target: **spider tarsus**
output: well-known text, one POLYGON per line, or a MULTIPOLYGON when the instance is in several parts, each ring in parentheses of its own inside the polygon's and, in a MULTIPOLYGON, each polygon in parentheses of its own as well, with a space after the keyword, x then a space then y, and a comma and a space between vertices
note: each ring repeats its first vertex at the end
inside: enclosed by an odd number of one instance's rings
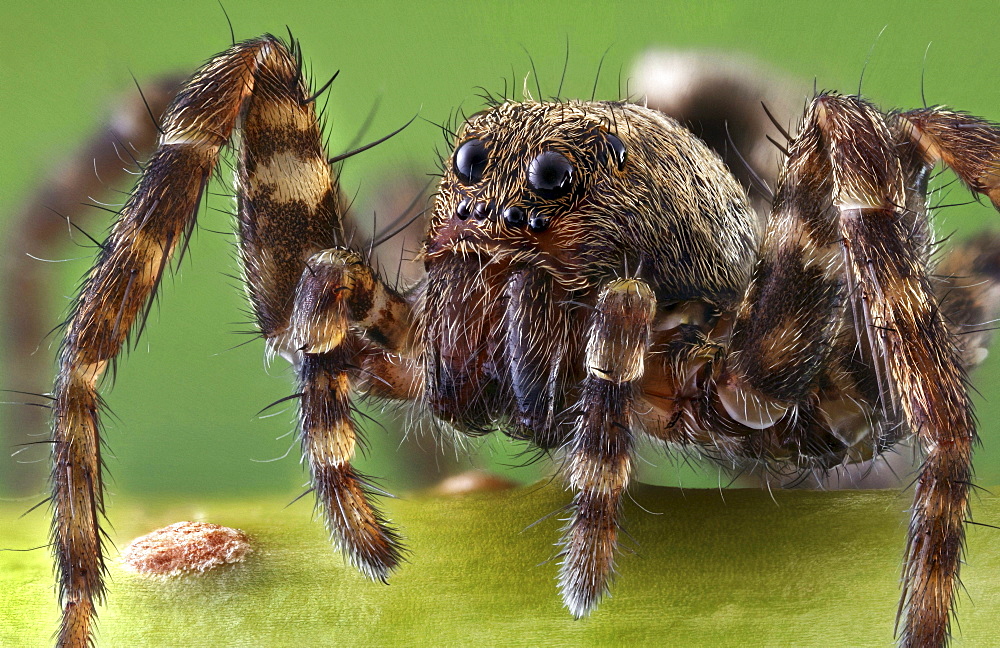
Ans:
POLYGON ((324 511, 334 544, 341 550, 354 567, 371 580, 386 582, 391 572, 402 563, 405 552, 401 537, 398 532, 372 503, 373 493, 367 479, 348 464, 337 466, 313 469, 313 478, 317 500, 324 511))
POLYGON ((617 542, 618 496, 590 493, 578 493, 573 502, 572 515, 567 525, 562 543, 564 547, 561 560, 558 581, 564 605, 577 620, 589 615, 607 593, 614 574, 614 560, 617 542))

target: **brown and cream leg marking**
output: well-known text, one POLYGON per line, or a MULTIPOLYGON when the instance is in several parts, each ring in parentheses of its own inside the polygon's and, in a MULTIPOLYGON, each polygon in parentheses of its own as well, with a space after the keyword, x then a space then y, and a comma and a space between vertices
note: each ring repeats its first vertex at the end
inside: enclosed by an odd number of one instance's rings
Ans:
POLYGON ((58 643, 67 646, 85 646, 90 640, 95 603, 103 599, 105 570, 99 519, 103 509, 97 381, 118 352, 152 296, 177 245, 186 239, 192 228, 197 205, 218 158, 220 148, 228 141, 242 104, 252 90, 257 72, 270 62, 267 43, 251 41, 212 59, 189 83, 167 111, 158 147, 146 166, 141 179, 104 244, 97 263, 88 276, 68 322, 54 394, 52 501, 54 519, 53 536, 63 614, 58 643))
MULTIPOLYGON (((895 434, 913 433, 926 454, 916 485, 901 604, 900 643, 905 646, 941 646, 948 641, 950 612, 954 604, 968 506, 972 448, 977 437, 963 370, 979 362, 968 342, 956 339, 933 290, 929 252, 933 238, 926 208, 926 177, 939 160, 949 164, 972 190, 987 195, 1000 209, 1000 128, 986 121, 933 108, 886 116, 856 97, 822 95, 811 104, 782 174, 759 262, 727 343, 723 331, 722 350, 713 357, 709 341, 676 355, 687 365, 674 375, 687 376, 692 385, 667 386, 658 408, 682 408, 656 436, 681 442, 707 429, 724 457, 780 458, 788 438, 825 436, 843 438, 853 430, 836 428, 851 421, 862 433, 878 419, 895 434), (833 355, 849 362, 831 363, 833 355)), ((980 291, 964 288, 959 296, 974 302, 951 307, 958 318, 951 326, 971 322, 996 308, 996 297, 986 294, 996 273, 995 254, 972 245, 968 252, 981 267, 970 269, 990 279, 980 291)), ((661 388, 663 369, 655 368, 647 382, 661 388)), ((956 272, 954 259, 944 270, 956 272)))
POLYGON ((614 569, 621 498, 627 488, 631 471, 633 443, 636 435, 633 407, 637 396, 636 382, 642 379, 656 305, 654 292, 645 282, 627 279, 613 281, 601 293, 592 316, 586 351, 586 371, 578 407, 581 411, 569 443, 565 472, 569 487, 575 491, 571 515, 563 537, 559 581, 564 603, 576 618, 586 615, 607 591, 614 569))
POLYGON ((976 432, 959 353, 942 318, 932 292, 925 259, 918 247, 911 245, 912 221, 905 212, 906 192, 901 162, 896 155, 892 134, 875 108, 853 98, 825 97, 818 102, 816 117, 827 137, 830 156, 844 159, 834 166, 835 204, 839 208, 847 268, 853 284, 852 299, 863 320, 856 323, 871 345, 875 363, 883 367, 894 405, 900 408, 908 428, 915 434, 926 454, 916 485, 904 576, 904 589, 901 610, 906 610, 900 640, 904 646, 933 646, 945 644, 957 585, 971 474, 971 454, 976 432))
MULTIPOLYGON (((971 452, 977 436, 967 392, 962 352, 943 318, 930 281, 929 245, 932 235, 926 210, 926 175, 937 160, 953 163, 958 148, 971 153, 955 171, 970 187, 997 202, 1000 135, 995 126, 974 118, 933 110, 886 116, 856 97, 822 95, 808 109, 802 132, 792 148, 791 169, 798 160, 794 150, 802 142, 804 154, 827 158, 836 235, 828 240, 839 240, 854 328, 879 392, 877 396, 883 416, 891 426, 897 420, 915 435, 926 454, 916 485, 900 612, 904 613, 899 642, 905 646, 938 646, 947 643, 950 613, 956 594, 971 475, 971 452)), ((734 350, 739 350, 740 329, 734 333, 734 350)), ((770 389, 769 394, 782 398, 781 391, 770 389)))
POLYGON ((402 545, 398 535, 369 501, 371 489, 350 464, 356 446, 356 428, 352 419, 350 371, 354 368, 356 343, 351 344, 352 326, 387 351, 398 353, 409 349, 410 304, 384 284, 356 253, 333 248, 313 255, 303 272, 295 295, 292 334, 296 352, 302 353, 297 366, 302 397, 300 411, 301 441, 304 460, 308 462, 317 499, 326 514, 327 524, 335 543, 358 569, 371 578, 384 581, 402 559, 402 545))
MULTIPOLYGON (((915 267, 915 261, 906 255, 906 235, 891 217, 892 206, 887 199, 879 212, 842 221, 860 243, 852 265, 878 333, 886 362, 898 387, 902 408, 926 455, 917 481, 904 572, 904 588, 899 610, 906 612, 901 631, 901 644, 909 646, 944 645, 950 628, 949 621, 956 595, 966 519, 968 515, 972 449, 976 441, 975 422, 967 395, 962 359, 932 296, 929 278, 915 267)), ((1000 211, 1000 129, 994 124, 962 114, 936 109, 924 109, 901 114, 902 130, 911 139, 928 169, 940 161, 950 166, 972 190, 987 195, 1000 211)))
MULTIPOLYGON (((301 362, 291 332, 291 315, 297 286, 311 256, 342 244, 342 204, 322 147, 318 120, 295 53, 271 36, 241 43, 212 59, 195 74, 167 110, 159 143, 85 283, 68 321, 55 390, 53 434, 53 533, 63 614, 58 643, 65 646, 86 646, 91 639, 95 608, 104 595, 104 560, 99 519, 103 511, 97 382, 147 308, 177 245, 185 242, 194 225, 198 203, 223 147, 239 129, 238 198, 241 254, 248 293, 261 331, 271 349, 298 362, 303 391, 303 441, 307 450, 325 445, 343 466, 353 445, 353 431, 348 432, 342 418, 350 416, 343 359, 334 347, 327 355, 301 362), (313 425, 313 419, 324 419, 322 400, 332 401, 340 422, 333 426, 313 425)), ((361 525, 382 523, 377 515, 365 517, 364 483, 347 468, 336 477, 316 486, 334 530, 341 529, 340 517, 361 525), (359 506, 360 515, 340 509, 342 503, 359 506)), ((386 558, 380 568, 367 569, 352 551, 352 558, 372 577, 381 578, 394 562, 386 558)), ((392 338, 379 313, 369 316, 386 339, 392 338)))
POLYGON ((373 579, 384 580, 401 559, 399 538, 369 501, 371 489, 349 463, 354 454, 357 432, 352 420, 350 368, 355 344, 345 344, 353 326, 371 341, 392 351, 404 350, 410 305, 380 281, 358 256, 342 248, 342 215, 344 208, 323 148, 317 116, 306 96, 299 69, 290 67, 266 75, 244 111, 237 191, 239 210, 240 249, 248 295, 270 350, 286 357, 296 366, 301 393, 300 420, 303 457, 310 467, 312 486, 334 541, 358 569, 373 579))
POLYGON ((831 163, 822 148, 822 133, 816 124, 807 122, 789 149, 789 157, 781 174, 752 280, 733 319, 711 323, 702 315, 678 327, 698 330, 693 340, 671 329, 664 321, 658 322, 657 357, 646 380, 647 400, 666 414, 665 425, 651 430, 652 434, 667 441, 717 446, 720 459, 736 467, 750 462, 801 461, 807 468, 814 459, 823 463, 836 459, 837 448, 817 407, 819 383, 825 381, 834 350, 844 328, 846 293, 840 238, 830 197, 832 192, 831 163), (808 444, 832 454, 828 457, 818 457, 808 444), (670 375, 682 379, 671 385, 670 375))
POLYGON ((807 122, 789 149, 789 158, 780 176, 758 263, 749 289, 737 314, 730 349, 728 368, 718 385, 719 400, 733 418, 752 428, 764 427, 772 419, 768 411, 780 412, 805 400, 817 375, 826 364, 843 320, 844 292, 840 243, 829 199, 832 188, 830 162, 822 153, 821 134, 816 126, 807 122), (747 404, 749 394, 760 394, 767 404, 747 404))

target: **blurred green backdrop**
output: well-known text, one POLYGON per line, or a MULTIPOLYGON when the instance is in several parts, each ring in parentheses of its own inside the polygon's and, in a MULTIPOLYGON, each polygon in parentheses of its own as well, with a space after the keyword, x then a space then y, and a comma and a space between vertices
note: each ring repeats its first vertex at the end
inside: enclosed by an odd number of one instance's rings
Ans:
MULTIPOLYGON (((651 46, 744 52, 821 88, 855 90, 870 49, 863 92, 883 106, 920 106, 922 77, 928 103, 943 103, 1000 120, 1000 44, 995 2, 774 2, 715 3, 623 2, 364 3, 225 1, 238 39, 292 28, 318 81, 342 70, 331 91, 328 111, 331 152, 341 151, 356 133, 375 100, 382 103, 368 137, 391 131, 416 113, 440 123, 458 106, 469 112, 478 109, 477 86, 500 90, 506 79, 522 79, 531 70, 524 49, 532 54, 544 90, 558 85, 567 38, 571 52, 564 94, 589 97, 600 55, 610 46, 597 96, 617 99, 619 78, 626 78, 636 56, 651 46)), ((203 210, 189 257, 164 288, 144 336, 105 395, 114 416, 105 418, 112 493, 181 494, 295 493, 305 480, 294 451, 278 461, 293 442, 293 410, 262 420, 254 416, 260 408, 292 392, 289 374, 281 360, 265 372, 260 341, 238 347, 244 301, 225 274, 234 272, 229 238, 206 230, 228 230, 230 218, 214 210, 203 210)), ((216 2, 128 2, 91 4, 71 2, 5 3, 0 10, 0 30, 8 52, 0 72, 0 127, 2 131, 0 214, 8 217, 29 194, 53 160, 81 145, 108 111, 108 98, 130 87, 130 72, 142 81, 167 72, 192 72, 201 61, 229 45, 229 29, 216 2)), ((410 166, 432 172, 439 130, 419 120, 391 142, 350 160, 343 169, 344 190, 364 204, 382 179, 410 166)), ((1000 388, 993 360, 975 376, 984 447, 976 458, 981 483, 1000 484, 1000 388)), ((373 448, 361 468, 383 478, 388 489, 399 491, 428 478, 396 454, 399 435, 373 428, 367 433, 373 448)), ((82 258, 59 265, 48 299, 53 314, 63 313, 92 252, 67 245, 61 258, 82 258)), ((997 218, 988 208, 974 205, 943 210, 938 231, 967 234, 997 218)), ((500 466, 521 461, 507 448, 488 440, 475 459, 461 453, 458 464, 500 466)), ((668 466, 656 477, 660 483, 710 486, 720 480, 714 469, 699 480, 691 470, 674 472, 668 466)), ((541 474, 546 468, 532 465, 516 474, 522 480, 541 474)), ((20 460, 45 459, 43 448, 19 455, 20 460)), ((231 201, 218 196, 208 206, 228 211, 231 201)), ((1 385, 11 389, 48 390, 49 385, 1 385)), ((964 202, 967 193, 955 190, 945 202, 964 202)), ((43 342, 37 353, 52 354, 55 343, 43 342)), ((13 470, 3 448, 0 471, 13 470)), ((434 440, 425 441, 426 452, 435 453, 434 440)), ((38 296, 17 295, 26 305, 38 296)))

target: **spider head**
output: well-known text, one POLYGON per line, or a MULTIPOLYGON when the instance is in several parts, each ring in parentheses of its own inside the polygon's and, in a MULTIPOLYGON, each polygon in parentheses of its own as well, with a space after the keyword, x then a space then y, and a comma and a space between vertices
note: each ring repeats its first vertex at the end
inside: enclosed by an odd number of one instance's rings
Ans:
POLYGON ((447 159, 421 254, 428 274, 420 304, 423 349, 425 354, 427 400, 434 414, 469 433, 490 429, 493 422, 516 412, 514 421, 537 446, 557 446, 565 428, 562 385, 576 384, 589 310, 577 305, 596 303, 599 290, 616 276, 643 278, 664 302, 700 299, 723 307, 733 305, 745 289, 756 250, 757 222, 744 193, 715 154, 680 125, 656 111, 621 102, 568 102, 558 103, 506 103, 472 116, 458 131, 453 152, 447 159))
POLYGON ((476 114, 461 127, 453 154, 444 161, 444 172, 423 250, 428 264, 446 256, 475 254, 505 265, 542 267, 567 286, 580 286, 586 272, 581 258, 586 250, 600 242, 600 192, 610 190, 615 178, 625 175, 628 162, 628 149, 607 118, 613 113, 613 104, 553 103, 507 103, 476 114))
POLYGON ((440 259, 474 256, 491 264, 542 269, 564 288, 574 291, 597 287, 611 276, 640 273, 665 291, 665 298, 713 297, 726 301, 735 299, 747 283, 758 236, 757 218, 748 207, 745 194, 715 154, 676 122, 655 111, 623 102, 569 102, 557 103, 506 103, 471 116, 458 131, 454 151, 446 160, 422 255, 430 273, 440 259))

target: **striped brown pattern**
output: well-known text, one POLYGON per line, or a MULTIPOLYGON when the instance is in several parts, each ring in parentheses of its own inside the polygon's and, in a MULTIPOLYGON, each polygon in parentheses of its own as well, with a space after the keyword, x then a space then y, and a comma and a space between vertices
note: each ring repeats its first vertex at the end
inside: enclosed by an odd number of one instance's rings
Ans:
POLYGON ((340 242, 340 205, 320 143, 318 120, 307 95, 298 58, 273 36, 238 44, 207 62, 182 89, 164 115, 159 143, 86 280, 67 324, 54 396, 52 494, 54 544, 64 613, 58 643, 68 646, 85 646, 91 639, 95 603, 103 598, 104 561, 99 518, 103 511, 97 382, 143 317, 174 252, 185 242, 194 225, 198 203, 223 147, 241 121, 243 141, 238 184, 242 253, 250 298, 263 335, 271 340, 286 330, 295 288, 309 255, 340 242))
POLYGON ((383 516, 371 503, 373 492, 364 477, 355 471, 349 463, 355 452, 356 431, 352 420, 351 385, 345 366, 350 362, 350 353, 344 345, 331 351, 317 354, 305 353, 298 370, 301 395, 300 410, 300 438, 303 456, 309 465, 312 486, 334 543, 362 573, 372 579, 384 581, 402 559, 403 550, 400 537, 383 516))
POLYGON ((217 161, 220 148, 229 138, 244 100, 252 90, 255 73, 271 59, 267 42, 253 41, 239 45, 211 60, 183 89, 166 113, 158 148, 144 168, 143 176, 121 213, 86 281, 66 326, 54 396, 52 493, 54 550, 57 557, 59 585, 64 614, 58 640, 60 645, 81 646, 89 642, 95 603, 103 598, 104 561, 99 520, 104 508, 100 455, 98 379, 119 351, 149 302, 175 249, 189 236, 202 192, 217 161))

